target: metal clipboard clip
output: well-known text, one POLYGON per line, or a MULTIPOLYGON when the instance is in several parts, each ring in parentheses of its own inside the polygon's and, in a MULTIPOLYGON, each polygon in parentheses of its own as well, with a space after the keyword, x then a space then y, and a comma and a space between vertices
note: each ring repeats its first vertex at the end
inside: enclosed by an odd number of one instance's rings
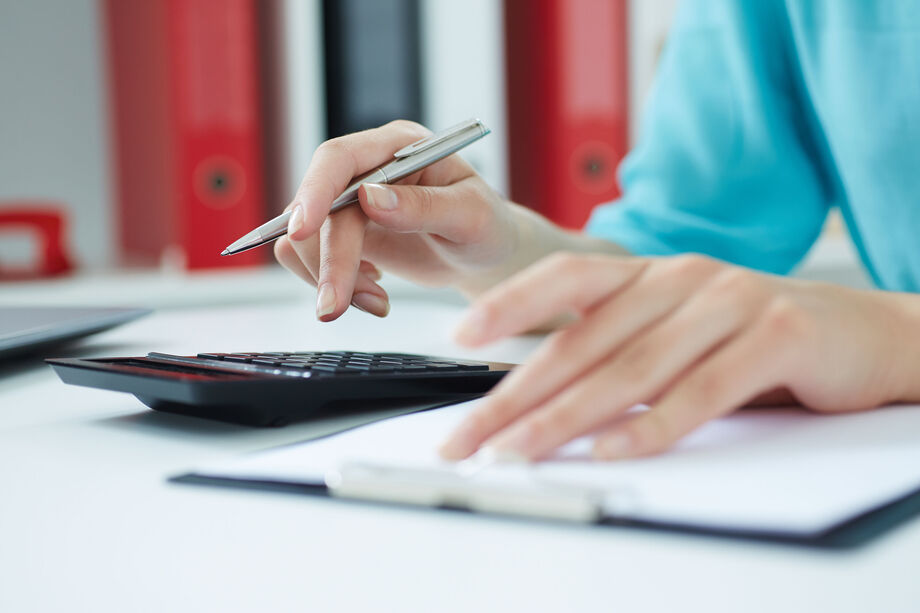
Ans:
POLYGON ((480 479, 477 474, 467 475, 452 468, 421 468, 363 461, 350 461, 327 473, 324 480, 331 495, 335 497, 437 508, 453 508, 479 512, 586 523, 599 522, 603 517, 604 493, 596 488, 542 481, 535 479, 522 483, 505 483, 480 479))

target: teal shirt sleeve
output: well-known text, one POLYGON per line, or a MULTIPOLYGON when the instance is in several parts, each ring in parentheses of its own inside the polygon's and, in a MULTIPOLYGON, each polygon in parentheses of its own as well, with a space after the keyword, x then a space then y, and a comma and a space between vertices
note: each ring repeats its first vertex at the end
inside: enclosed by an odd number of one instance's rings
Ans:
POLYGON ((682 3, 664 51, 641 125, 639 143, 620 166, 619 177, 623 195, 619 201, 595 208, 586 228, 587 233, 615 242, 635 254, 652 256, 694 252, 769 272, 786 273, 800 261, 818 235, 830 205, 830 184, 821 168, 808 113, 798 94, 797 60, 790 51, 788 22, 772 2, 737 2, 733 0, 695 0, 682 3))

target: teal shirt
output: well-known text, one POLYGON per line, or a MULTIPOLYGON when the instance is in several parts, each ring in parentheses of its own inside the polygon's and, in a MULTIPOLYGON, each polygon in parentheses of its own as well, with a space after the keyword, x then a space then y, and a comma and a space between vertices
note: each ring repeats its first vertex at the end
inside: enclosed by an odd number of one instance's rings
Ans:
POLYGON ((617 202, 596 208, 586 230, 644 256, 696 252, 768 272, 787 273, 799 262, 816 239, 831 206, 840 208, 862 260, 880 288, 920 292, 920 2, 913 0, 688 0, 679 8, 642 121, 639 142, 619 168, 623 197, 617 202))

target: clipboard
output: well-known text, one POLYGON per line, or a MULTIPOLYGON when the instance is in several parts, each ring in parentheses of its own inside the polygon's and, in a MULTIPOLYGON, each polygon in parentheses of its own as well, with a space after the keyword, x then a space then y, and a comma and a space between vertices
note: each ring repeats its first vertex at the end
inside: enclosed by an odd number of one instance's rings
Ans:
MULTIPOLYGON (((397 505, 410 508, 459 511, 564 525, 622 527, 718 536, 831 549, 856 548, 891 530, 920 513, 920 473, 911 468, 894 496, 876 496, 870 504, 853 506, 833 521, 813 530, 802 530, 802 524, 785 529, 782 521, 759 527, 756 522, 701 522, 690 513, 655 516, 643 511, 643 491, 626 482, 601 487, 546 475, 524 479, 486 470, 471 477, 445 466, 427 466, 384 458, 371 448, 364 458, 343 459, 311 473, 295 474, 310 454, 327 453, 338 446, 356 443, 365 450, 367 441, 389 437, 425 420, 434 423, 448 413, 461 411, 464 404, 382 422, 374 425, 202 469, 173 478, 174 482, 238 487, 323 496, 350 503, 397 505), (279 469, 278 458, 290 458, 287 473, 279 469)), ((888 433, 896 436, 891 441, 905 445, 919 436, 904 428, 920 418, 920 407, 896 407, 876 413, 865 413, 842 420, 836 417, 814 416, 792 410, 766 412, 766 418, 776 418, 778 436, 786 435, 804 427, 798 420, 816 427, 815 432, 825 432, 842 424, 859 432, 870 452, 881 442, 878 435, 888 433)), ((722 425, 727 432, 745 420, 763 420, 757 409, 753 417, 745 416, 722 425)), ((692 463, 693 445, 677 463, 692 463)), ((805 449, 801 458, 814 463, 816 459, 805 449)), ((884 461, 897 461, 883 446, 884 461)), ((748 440, 747 446, 755 455, 760 447, 748 440)), ((853 488, 865 475, 854 475, 853 488)), ((416 437, 424 428, 407 433, 416 437)))
POLYGON ((622 516, 601 516, 592 508, 589 517, 579 518, 533 514, 509 513, 507 508, 499 510, 481 505, 462 504, 456 499, 425 503, 395 496, 381 497, 356 493, 335 495, 326 484, 315 484, 219 477, 192 472, 169 478, 170 483, 240 489, 261 492, 335 499, 343 503, 376 504, 423 510, 420 512, 445 512, 476 513, 520 520, 565 525, 580 525, 604 528, 645 530, 703 537, 735 539, 825 550, 848 550, 857 549, 890 532, 920 515, 920 489, 881 507, 857 516, 822 533, 806 536, 776 532, 762 532, 700 527, 686 524, 650 522, 622 516))

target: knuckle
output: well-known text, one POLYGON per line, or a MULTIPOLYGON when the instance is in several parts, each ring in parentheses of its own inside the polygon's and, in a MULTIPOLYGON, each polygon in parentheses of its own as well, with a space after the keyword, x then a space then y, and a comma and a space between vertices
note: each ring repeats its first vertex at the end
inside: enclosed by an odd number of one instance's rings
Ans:
POLYGON ((431 131, 422 125, 416 122, 404 119, 396 119, 388 123, 387 126, 394 128, 413 137, 422 138, 431 134, 431 131))
POLYGON ((726 382, 721 373, 707 372, 702 372, 690 377, 686 385, 686 394, 689 406, 707 406, 718 402, 725 390, 726 382))
POLYGON ((434 197, 433 190, 427 186, 418 186, 414 191, 418 208, 420 219, 427 219, 432 215, 434 207, 434 197))
POLYGON ((583 258, 577 254, 565 251, 559 251, 551 254, 545 260, 545 265, 548 269, 556 271, 563 274, 571 273, 579 269, 583 262, 583 258))
POLYGON ((734 301, 743 296, 747 296, 756 291, 757 281, 753 274, 744 269, 736 267, 728 267, 717 273, 710 283, 708 289, 709 294, 720 303, 734 301))
POLYGON ((752 281, 752 276, 747 270, 736 267, 728 267, 718 273, 713 281, 714 286, 731 290, 736 290, 748 288, 752 281))
MULTIPOLYGON (((332 194, 336 192, 336 186, 332 178, 326 175, 315 176, 315 173, 305 176, 298 191, 301 194, 318 194, 327 198, 333 198, 332 194)), ((308 202, 312 200, 308 198, 308 202)))
POLYGON ((344 141, 344 137, 337 137, 321 143, 317 149, 317 154, 326 157, 345 157, 350 155, 349 150, 344 141))
POLYGON ((702 276, 711 273, 719 264, 713 259, 697 254, 684 254, 667 259, 663 268, 667 274, 679 277, 689 276, 696 277, 702 276))
POLYGON ((785 296, 779 296, 772 300, 765 311, 764 320, 768 333, 772 336, 787 339, 798 338, 807 334, 810 327, 808 315, 804 309, 795 301, 785 296))
POLYGON ((648 378, 649 373, 653 370, 657 355, 656 348, 651 341, 644 340, 633 343, 623 350, 620 356, 618 356, 613 365, 615 376, 625 385, 633 385, 648 378))

